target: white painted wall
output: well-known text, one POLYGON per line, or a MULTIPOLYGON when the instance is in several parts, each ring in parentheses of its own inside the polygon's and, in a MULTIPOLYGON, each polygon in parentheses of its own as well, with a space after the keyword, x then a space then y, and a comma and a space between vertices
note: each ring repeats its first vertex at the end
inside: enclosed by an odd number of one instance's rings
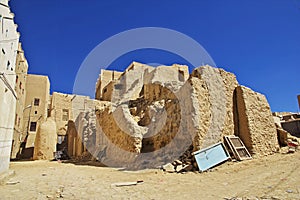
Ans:
POLYGON ((10 90, 8 86, 4 84, 4 80, 0 79, 0 173, 8 170, 11 150, 15 117, 16 99, 14 95, 13 96, 15 85, 16 78, 15 71, 15 65, 18 46, 19 36, 16 25, 14 23, 14 15, 10 13, 10 9, 8 6, 8 0, 0 0, 0 75, 1 78, 6 77, 8 84, 12 87, 13 91, 10 90))

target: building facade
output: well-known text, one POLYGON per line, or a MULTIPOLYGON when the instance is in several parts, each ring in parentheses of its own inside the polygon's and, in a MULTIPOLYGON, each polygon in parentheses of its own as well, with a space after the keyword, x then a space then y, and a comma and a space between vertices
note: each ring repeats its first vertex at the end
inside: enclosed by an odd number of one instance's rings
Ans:
POLYGON ((111 70, 106 70, 102 69, 100 73, 99 77, 97 81, 96 86, 95 98, 99 100, 108 100, 110 95, 106 94, 107 93, 112 90, 113 85, 112 83, 118 79, 123 73, 124 72, 120 72, 111 70))
POLYGON ((17 27, 14 21, 14 14, 11 13, 10 8, 8 4, 8 0, 0 0, 0 66, 0 130, 0 173, 4 172, 8 170, 14 129, 15 119, 15 113, 17 98, 16 92, 14 91, 16 79, 15 66, 19 40, 19 34, 17 31, 17 27))
POLYGON ((25 106, 23 114, 23 135, 21 147, 21 153, 23 157, 28 158, 32 157, 33 153, 34 144, 37 131, 40 124, 45 121, 48 116, 48 107, 50 100, 50 82, 47 76, 28 74, 27 77, 25 89, 26 91, 25 106))
POLYGON ((94 108, 93 100, 90 99, 90 97, 86 96, 67 94, 55 92, 53 92, 51 98, 51 102, 49 106, 50 110, 50 115, 56 123, 57 128, 57 132, 56 130, 58 136, 62 136, 66 135, 68 121, 70 120, 75 121, 81 112, 84 112, 94 108))
POLYGON ((19 43, 17 54, 16 65, 15 72, 16 70, 16 82, 15 89, 18 99, 17 98, 16 108, 15 121, 13 138, 12 147, 11 158, 13 159, 17 158, 17 156, 20 152, 19 153, 20 147, 20 145, 22 141, 25 137, 25 133, 23 129, 23 114, 25 110, 30 108, 31 107, 26 107, 25 103, 26 91, 25 89, 27 76, 28 68, 28 64, 23 51, 21 43, 19 43))

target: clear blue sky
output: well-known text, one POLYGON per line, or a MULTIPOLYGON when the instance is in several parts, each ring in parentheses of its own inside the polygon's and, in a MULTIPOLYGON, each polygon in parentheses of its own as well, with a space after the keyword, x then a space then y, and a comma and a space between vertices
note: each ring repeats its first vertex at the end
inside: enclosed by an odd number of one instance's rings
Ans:
MULTIPOLYGON (((191 0, 187 1, 177 0, 126 0, 111 0, 107 1, 97 0, 11 0, 10 5, 15 15, 16 22, 19 26, 18 30, 21 34, 21 41, 30 66, 29 73, 49 75, 51 83, 51 91, 71 93, 76 73, 84 59, 95 46, 106 39, 118 33, 129 29, 143 27, 162 27, 172 29, 184 33, 199 42, 207 51, 213 59, 217 66, 234 73, 237 77, 240 84, 247 86, 266 95, 273 111, 298 111, 297 96, 300 92, 300 0, 191 0)), ((170 64, 175 63, 188 64, 185 60, 175 55, 162 51, 149 49, 130 52, 113 62, 112 68, 123 69, 128 66, 130 62, 134 60, 146 63, 155 63, 170 64)))

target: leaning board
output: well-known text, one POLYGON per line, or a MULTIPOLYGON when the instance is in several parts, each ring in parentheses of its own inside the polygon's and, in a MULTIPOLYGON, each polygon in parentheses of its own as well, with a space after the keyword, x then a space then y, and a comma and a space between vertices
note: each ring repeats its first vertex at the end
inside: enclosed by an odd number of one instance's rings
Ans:
POLYGON ((216 144, 200 150, 193 153, 194 156, 196 160, 198 167, 200 171, 201 172, 205 171, 231 158, 229 154, 225 148, 222 142, 216 144))

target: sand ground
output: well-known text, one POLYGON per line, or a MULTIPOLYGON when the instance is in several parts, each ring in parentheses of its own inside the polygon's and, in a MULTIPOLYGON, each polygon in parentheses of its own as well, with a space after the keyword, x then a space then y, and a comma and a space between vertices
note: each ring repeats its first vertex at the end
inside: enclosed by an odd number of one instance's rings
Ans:
POLYGON ((6 184, 0 186, 0 199, 55 199, 59 198, 68 199, 294 199, 300 199, 300 151, 293 154, 277 154, 259 159, 255 159, 241 162, 227 162, 219 166, 208 172, 202 173, 189 172, 185 174, 169 173, 158 170, 146 170, 135 172, 126 172, 111 168, 66 163, 42 161, 12 162, 11 169, 15 171, 15 175, 6 182, 6 184), (143 180, 142 184, 132 186, 116 187, 113 183, 138 181, 143 180))

